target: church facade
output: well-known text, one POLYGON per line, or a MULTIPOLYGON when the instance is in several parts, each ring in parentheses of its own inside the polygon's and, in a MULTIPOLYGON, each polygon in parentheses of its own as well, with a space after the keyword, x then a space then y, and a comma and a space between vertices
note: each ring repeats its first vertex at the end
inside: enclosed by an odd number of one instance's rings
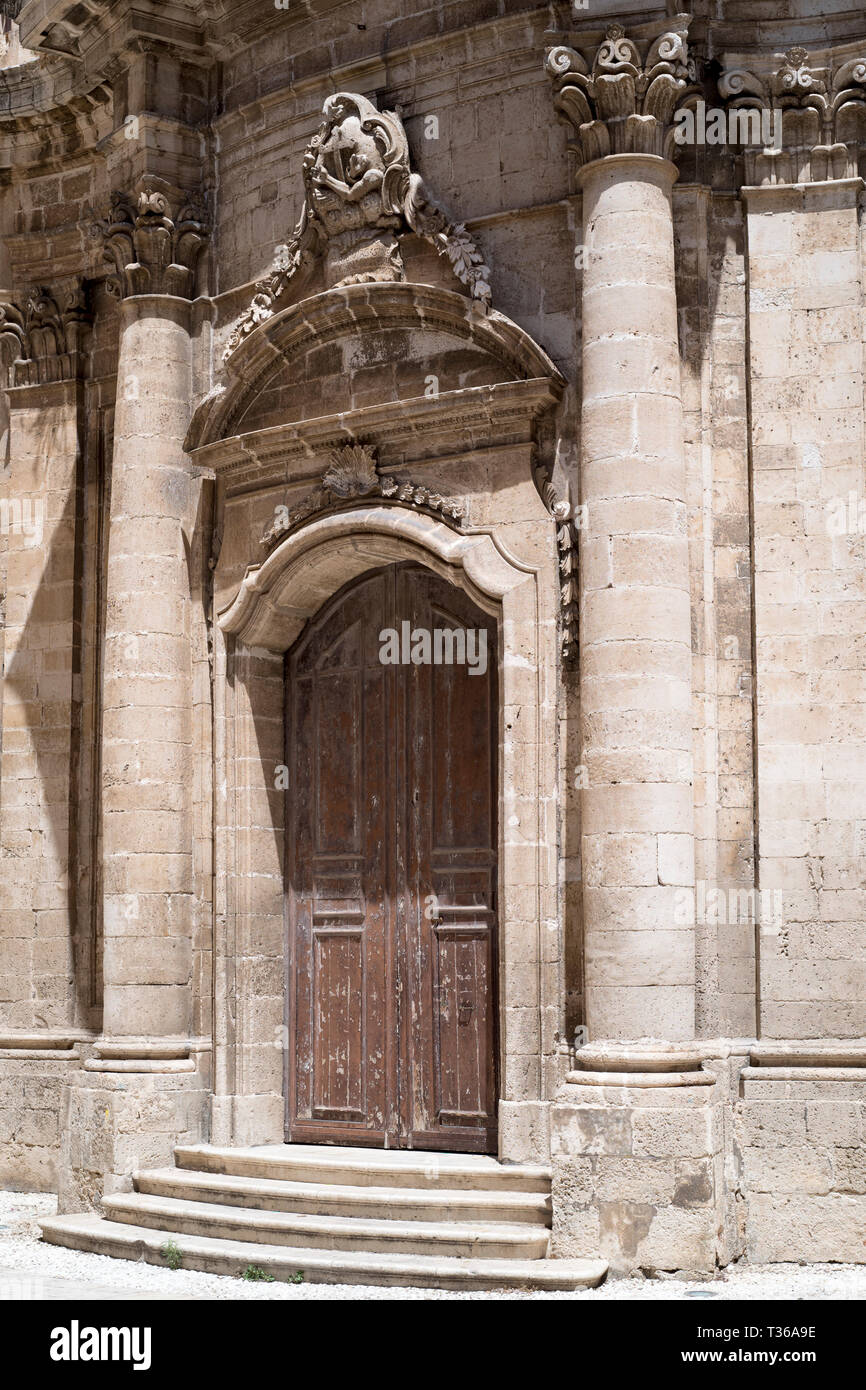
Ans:
POLYGON ((173 1194, 158 1219, 144 1174, 179 1166, 238 1175, 355 1150, 427 1186, 463 1169, 544 1193, 546 1266, 592 1260, 616 1272, 709 1271, 736 1261, 866 1261, 866 183, 866 19, 850 0, 696 0, 689 11, 631 0, 441 4, 33 0, 5 5, 0 81, 0 353, 2 364, 0 839, 0 1186, 58 1192, 60 1216, 46 1238, 119 1254, 105 1228, 199 1231, 173 1194))

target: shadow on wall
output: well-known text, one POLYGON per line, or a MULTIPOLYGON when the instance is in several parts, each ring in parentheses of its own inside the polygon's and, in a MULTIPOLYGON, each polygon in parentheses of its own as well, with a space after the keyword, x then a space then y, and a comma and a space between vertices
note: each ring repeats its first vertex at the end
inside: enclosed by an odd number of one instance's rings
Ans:
POLYGON ((12 1029, 92 1027, 98 1004, 94 917, 80 906, 92 901, 94 805, 85 805, 81 796, 82 756, 83 565, 89 530, 98 517, 84 517, 84 419, 80 383, 53 384, 32 400, 32 388, 10 387, 10 394, 0 393, 0 437, 5 433, 3 484, 0 496, 0 546, 5 560, 4 673, 0 783, 0 915, 4 961, 0 986, 4 1022, 12 1029))

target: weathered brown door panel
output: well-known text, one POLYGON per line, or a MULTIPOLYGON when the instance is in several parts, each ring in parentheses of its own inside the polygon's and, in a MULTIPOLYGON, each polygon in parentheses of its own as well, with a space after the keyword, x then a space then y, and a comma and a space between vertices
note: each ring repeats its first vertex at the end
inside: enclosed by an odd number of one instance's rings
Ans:
POLYGON ((343 1142, 444 1149, 496 1150, 496 625, 460 591, 418 566, 393 566, 349 586, 318 615, 288 658, 287 760, 294 773, 289 797, 287 914, 289 939, 287 1137, 296 1141, 343 1142), (381 665, 380 632, 406 622, 413 628, 485 631, 487 671, 471 676, 466 665, 381 665))
POLYGON ((412 1147, 496 1150, 496 902, 496 826, 497 626, 463 592, 426 570, 414 567, 397 571, 397 606, 417 630, 484 632, 486 642, 483 674, 475 648, 476 674, 468 663, 406 666, 404 672, 405 782, 398 790, 398 854, 405 853, 405 890, 398 900, 398 940, 410 1007, 407 1014, 408 1084, 401 1118, 412 1147))
POLYGON ((332 605, 289 657, 289 765, 293 770, 289 794, 288 895, 290 982, 288 993, 289 1121, 293 1138, 383 1144, 392 1121, 387 1108, 393 1089, 393 1059, 389 1056, 391 952, 389 834, 390 820, 386 675, 371 628, 383 623, 390 608, 389 585, 381 572, 359 585, 352 601, 332 605))

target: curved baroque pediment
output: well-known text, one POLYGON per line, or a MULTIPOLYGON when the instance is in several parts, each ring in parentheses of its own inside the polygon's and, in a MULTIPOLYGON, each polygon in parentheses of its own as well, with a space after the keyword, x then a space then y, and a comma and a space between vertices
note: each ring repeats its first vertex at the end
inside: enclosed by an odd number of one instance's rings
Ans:
POLYGON ((555 364, 524 330, 499 312, 479 310, 468 297, 438 287, 397 283, 357 284, 335 288, 296 303, 260 324, 239 346, 228 367, 228 382, 210 393, 195 412, 185 444, 188 451, 272 425, 351 411, 360 407, 432 396, 425 382, 434 377, 438 392, 546 378, 560 389, 564 382, 555 364), (374 369, 378 370, 379 395, 371 394, 370 379, 374 369))

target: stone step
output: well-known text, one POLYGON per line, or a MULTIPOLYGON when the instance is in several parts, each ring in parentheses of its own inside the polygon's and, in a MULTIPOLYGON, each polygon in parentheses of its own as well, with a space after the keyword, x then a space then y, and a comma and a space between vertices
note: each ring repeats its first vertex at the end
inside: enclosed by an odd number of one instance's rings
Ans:
POLYGON ((270 1178, 248 1178, 176 1168, 142 1171, 133 1179, 137 1191, 147 1194, 264 1210, 304 1213, 310 1215, 398 1219, 406 1221, 468 1221, 520 1223, 549 1227, 551 1222, 551 1197, 543 1192, 351 1186, 329 1183, 284 1181, 270 1178))
POLYGON ((543 1259, 547 1253, 550 1232, 543 1225, 405 1221, 397 1219, 374 1220, 350 1217, 322 1216, 234 1207, 219 1204, 132 1193, 107 1195, 102 1202, 105 1218, 122 1224, 142 1226, 194 1236, 280 1245, 291 1248, 324 1248, 330 1250, 485 1259, 543 1259))
POLYGON ((166 1266, 163 1246, 171 1239, 181 1251, 183 1268, 239 1277, 248 1266, 257 1266, 281 1281, 290 1281, 302 1274, 304 1282, 451 1289, 523 1289, 544 1291, 571 1290, 597 1286, 605 1277, 608 1265, 602 1260, 486 1260, 294 1248, 186 1235, 122 1224, 93 1215, 68 1215, 43 1220, 40 1224, 45 1241, 79 1250, 166 1266))
POLYGON ((178 1146, 175 1150, 175 1161, 181 1169, 239 1176, 303 1182, 330 1183, 355 1186, 535 1192, 550 1193, 551 1168, 539 1165, 501 1163, 493 1156, 419 1151, 368 1149, 353 1147, 292 1144, 242 1148, 210 1146, 178 1146))

